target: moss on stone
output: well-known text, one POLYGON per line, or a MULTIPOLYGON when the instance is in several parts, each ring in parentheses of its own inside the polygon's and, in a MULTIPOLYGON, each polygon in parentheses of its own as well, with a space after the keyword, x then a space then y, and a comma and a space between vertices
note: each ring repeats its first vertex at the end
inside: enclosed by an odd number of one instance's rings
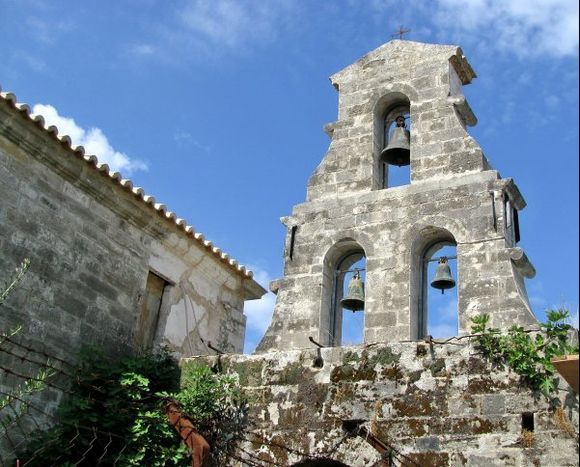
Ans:
POLYGON ((401 417, 440 416, 449 416, 447 402, 444 395, 436 395, 430 392, 420 392, 422 393, 406 394, 403 396, 394 398, 392 402, 392 406, 396 414, 401 417))
POLYGON ((305 369, 300 361, 296 362, 290 363, 280 372, 279 377, 279 384, 293 385, 301 382, 303 374, 305 369))
POLYGON ((336 404, 340 404, 346 401, 352 400, 355 395, 355 391, 352 384, 346 383, 341 383, 336 386, 335 390, 331 396, 334 400, 333 402, 336 404))
POLYGON ((416 382, 420 379, 423 372, 421 370, 417 370, 409 373, 409 375, 408 382, 409 386, 416 382))
POLYGON ((496 381, 489 377, 483 376, 479 377, 470 378, 465 392, 471 394, 488 394, 497 392, 499 390, 504 390, 508 388, 512 385, 515 386, 512 382, 508 381, 504 382, 496 381))
POLYGON ((440 359, 436 359, 430 366, 429 368, 433 377, 438 377, 445 376, 447 375, 446 370, 445 360, 441 358, 440 359))
POLYGON ((358 366, 354 366, 350 364, 343 365, 336 366, 331 372, 330 377, 331 382, 335 383, 342 382, 353 382, 365 380, 374 381, 376 378, 376 371, 369 364, 361 364, 358 366))
POLYGON ((396 363, 398 363, 400 359, 400 354, 394 353, 389 346, 379 349, 376 352, 369 356, 367 360, 369 365, 373 367, 379 364, 384 366, 396 363))
POLYGON ((419 465, 423 467, 436 467, 449 465, 449 454, 445 452, 427 452, 423 453, 410 453, 406 456, 416 465, 419 465))
POLYGON ((429 346, 425 344, 421 343, 418 343, 416 349, 416 355, 419 357, 423 357, 427 355, 428 353, 429 346))
POLYGON ((352 351, 348 351, 343 354, 342 359, 342 363, 345 364, 355 363, 360 362, 361 358, 358 353, 352 351))
POLYGON ((347 381, 352 381, 354 377, 355 371, 353 366, 349 364, 340 365, 333 368, 330 375, 330 382, 337 383, 347 381))
POLYGON ((237 374, 239 378, 239 382, 242 387, 247 387, 260 386, 262 383, 262 378, 263 362, 255 360, 257 361, 232 362, 223 368, 229 372, 237 374))

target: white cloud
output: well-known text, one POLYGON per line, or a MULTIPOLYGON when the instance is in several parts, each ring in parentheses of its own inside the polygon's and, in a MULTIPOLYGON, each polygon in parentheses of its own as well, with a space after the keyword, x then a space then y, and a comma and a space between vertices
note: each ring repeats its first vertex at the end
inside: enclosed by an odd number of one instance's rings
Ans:
MULTIPOLYGON (((276 297, 272 292, 267 292, 261 299, 257 300, 247 301, 244 307, 244 312, 247 317, 247 340, 245 348, 245 352, 252 352, 260 339, 270 324, 274 308, 276 297)), ((255 266, 248 266, 254 273, 254 279, 267 290, 272 277, 267 271, 255 266)))
POLYGON ((165 62, 180 63, 185 59, 200 59, 206 61, 227 54, 239 54, 275 40, 279 33, 288 22, 296 8, 295 3, 290 0, 246 0, 242 2, 235 0, 183 0, 175 10, 171 19, 158 25, 149 32, 152 37, 152 43, 136 43, 125 47, 125 51, 135 57, 155 56, 155 59, 165 62))
POLYGON ((429 310, 429 316, 428 333, 435 338, 445 338, 457 335, 458 331, 457 327, 458 317, 458 306, 457 299, 440 294, 433 294, 429 300, 429 305, 434 311, 429 310))
POLYGON ((198 151, 206 154, 210 154, 212 150, 211 146, 203 143, 193 137, 191 133, 185 130, 178 129, 174 131, 173 140, 177 143, 184 146, 186 145, 190 146, 194 148, 198 151))
POLYGON ((193 141, 193 138, 191 134, 187 131, 178 129, 174 133, 173 137, 174 141, 179 142, 189 142, 193 141))
POLYGON ((127 45, 127 53, 138 56, 150 56, 154 55, 157 51, 155 47, 149 44, 143 43, 139 43, 135 44, 127 45))
POLYGON ((205 41, 231 49, 237 49, 255 41, 270 40, 276 36, 278 23, 290 2, 280 0, 276 1, 249 0, 242 2, 235 0, 190 0, 181 11, 179 15, 185 30, 205 41))
POLYGON ((578 2, 569 0, 510 0, 506 1, 486 0, 438 0, 439 7, 436 13, 435 20, 440 26, 474 34, 473 39, 477 41, 485 41, 485 46, 490 49, 510 51, 522 56, 543 54, 556 57, 575 56, 578 52, 578 23, 579 9, 578 2))
POLYGON ((111 145, 102 130, 98 128, 90 128, 86 130, 79 126, 73 119, 59 115, 58 111, 52 105, 36 104, 33 108, 33 113, 38 114, 43 116, 47 126, 52 125, 56 126, 59 131, 59 135, 67 135, 72 139, 73 145, 82 145, 85 149, 85 153, 95 155, 101 163, 106 163, 112 171, 125 171, 129 174, 135 171, 142 170, 147 170, 147 166, 145 162, 131 158, 124 153, 115 150, 111 145))
POLYGON ((29 17, 26 21, 28 29, 36 40, 46 45, 53 45, 61 35, 72 31, 76 29, 76 25, 72 22, 68 20, 52 20, 42 19, 38 17, 29 17))
POLYGON ((43 72, 46 68, 46 64, 45 60, 34 55, 28 53, 23 50, 18 50, 13 53, 13 58, 22 62, 35 72, 43 72))

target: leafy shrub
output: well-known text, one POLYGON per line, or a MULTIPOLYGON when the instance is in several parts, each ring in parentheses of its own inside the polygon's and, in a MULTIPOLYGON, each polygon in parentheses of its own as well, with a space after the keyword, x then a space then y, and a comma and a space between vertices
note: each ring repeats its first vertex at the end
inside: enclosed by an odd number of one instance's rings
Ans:
POLYGON ((28 446, 28 450, 20 456, 23 460, 31 460, 30 465, 94 465, 98 463, 105 465, 143 465, 143 460, 147 458, 147 465, 185 465, 186 451, 181 445, 177 433, 168 424, 159 408, 158 391, 176 391, 179 378, 179 371, 173 359, 168 354, 148 355, 125 358, 119 361, 112 361, 96 350, 92 349, 81 354, 81 363, 69 393, 59 408, 60 423, 48 431, 40 433, 28 446))
POLYGON ((177 402, 183 413, 210 444, 212 465, 221 465, 233 448, 246 422, 247 405, 238 385, 231 377, 214 374, 208 367, 195 367, 183 381, 184 389, 179 390, 180 371, 173 359, 166 353, 127 357, 119 361, 112 361, 94 350, 83 353, 77 376, 69 394, 59 408, 60 423, 48 431, 39 433, 20 457, 30 465, 73 465, 180 466, 191 465, 191 457, 175 429, 169 423, 162 406, 169 400, 177 402))
POLYGON ((568 341, 569 330, 573 327, 565 322, 569 317, 569 313, 566 309, 548 310, 546 323, 540 323, 540 331, 533 335, 520 326, 512 326, 506 334, 502 334, 499 329, 488 328, 489 316, 485 314, 472 318, 473 323, 472 332, 476 334, 475 341, 484 355, 500 365, 506 365, 519 375, 533 388, 542 391, 547 397, 557 390, 556 370, 551 362, 553 358, 572 353, 578 353, 578 348, 570 345, 568 341))
POLYGON ((183 411, 211 446, 211 454, 213 465, 224 465, 227 457, 232 452, 243 433, 247 423, 248 404, 236 380, 231 376, 213 373, 211 369, 205 366, 196 366, 187 370, 182 379, 182 390, 173 397, 180 405, 183 411))
MULTIPOLYGON (((196 367, 188 372, 184 380, 184 390, 179 389, 180 371, 174 359, 166 352, 126 357, 115 361, 96 349, 88 349, 81 353, 78 366, 71 376, 70 388, 59 408, 57 424, 47 431, 39 430, 30 438, 18 456, 27 466, 66 465, 184 466, 191 465, 191 457, 176 430, 169 423, 163 406, 169 401, 177 403, 183 415, 190 419, 195 427, 211 445, 211 464, 221 466, 232 451, 247 421, 247 404, 237 383, 232 377, 216 374, 206 367, 196 367)), ((45 389, 47 380, 56 374, 48 361, 37 373, 9 392, 0 394, 0 423, 6 436, 8 427, 17 423, 27 410, 28 398, 45 389)), ((14 276, 0 286, 0 306, 23 278, 31 262, 25 259, 14 276)), ((21 326, 7 331, 0 329, 0 346, 21 332, 21 326)))

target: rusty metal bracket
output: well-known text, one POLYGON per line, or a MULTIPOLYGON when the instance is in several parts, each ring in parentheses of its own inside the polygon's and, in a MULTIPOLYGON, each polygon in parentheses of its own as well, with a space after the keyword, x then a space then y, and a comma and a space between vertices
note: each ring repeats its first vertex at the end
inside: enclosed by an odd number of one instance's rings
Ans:
POLYGON ((319 348, 324 348, 325 346, 321 344, 314 340, 315 339, 311 336, 309 336, 309 341, 314 344, 319 348))
POLYGON ((217 354, 222 355, 226 353, 221 350, 217 348, 212 345, 211 341, 208 341, 208 347, 212 350, 214 350, 217 354))
POLYGON ((324 360, 321 353, 321 348, 324 348, 324 346, 316 341, 314 339, 312 336, 309 336, 309 341, 317 346, 317 355, 313 360, 312 366, 315 368, 322 368, 324 365, 324 360))
POLYGON ((200 340, 210 349, 214 351, 218 354, 221 355, 225 354, 225 352, 214 346, 213 346, 211 341, 207 341, 207 342, 202 338, 200 336, 200 340))

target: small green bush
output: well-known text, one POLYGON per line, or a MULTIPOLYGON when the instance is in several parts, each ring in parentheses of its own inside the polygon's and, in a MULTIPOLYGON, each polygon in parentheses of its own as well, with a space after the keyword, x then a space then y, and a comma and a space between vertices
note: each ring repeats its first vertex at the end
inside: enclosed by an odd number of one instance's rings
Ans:
POLYGON ((547 311, 547 322, 539 324, 541 331, 533 334, 525 331, 521 326, 512 326, 507 333, 502 334, 499 329, 488 328, 489 316, 485 314, 473 318, 472 332, 477 335, 474 340, 485 356, 500 365, 506 365, 519 375, 534 389, 539 390, 547 396, 554 394, 557 388, 556 370, 551 362, 553 358, 573 353, 578 353, 578 348, 568 344, 569 331, 573 327, 565 322, 569 317, 569 311, 563 308, 547 311))
POLYGON ((224 375, 217 375, 205 366, 190 372, 184 382, 184 390, 179 389, 180 372, 174 360, 166 353, 127 357, 115 362, 92 350, 83 354, 78 374, 69 394, 61 405, 59 411, 60 424, 45 432, 40 432, 19 457, 30 465, 73 465, 181 466, 191 465, 191 457, 176 431, 168 422, 162 405, 170 399, 177 402, 184 413, 210 444, 212 465, 219 465, 231 452, 246 421, 246 403, 239 388, 233 379, 224 375))
POLYGON ((159 408, 159 398, 156 394, 162 391, 176 391, 180 370, 168 354, 135 356, 113 361, 94 349, 81 353, 81 362, 69 393, 59 408, 59 424, 46 432, 39 432, 34 440, 28 444, 26 452, 20 454, 22 461, 30 461, 30 465, 95 465, 99 463, 106 465, 142 465, 143 459, 147 458, 147 465, 158 466, 185 465, 185 448, 181 446, 177 433, 168 424, 159 408))

